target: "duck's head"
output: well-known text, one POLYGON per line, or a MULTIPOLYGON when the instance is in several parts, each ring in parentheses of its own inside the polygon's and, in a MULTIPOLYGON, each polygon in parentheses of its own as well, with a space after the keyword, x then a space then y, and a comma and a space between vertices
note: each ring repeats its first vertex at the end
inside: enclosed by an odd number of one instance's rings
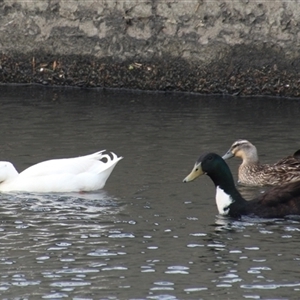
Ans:
POLYGON ((214 153, 203 153, 196 162, 191 172, 183 181, 184 182, 189 182, 204 174, 208 175, 209 176, 213 179, 215 176, 215 174, 227 172, 229 170, 227 165, 222 158, 218 155, 214 153))
POLYGON ((255 146, 247 140, 241 139, 236 141, 235 141, 231 146, 229 150, 224 154, 222 158, 225 160, 234 157, 238 157, 242 159, 242 160, 246 160, 256 162, 258 159, 257 150, 255 146))
POLYGON ((235 186, 233 178, 229 168, 225 161, 218 155, 214 153, 206 153, 202 154, 196 162, 191 172, 182 182, 187 182, 192 181, 198 177, 204 174, 208 175, 214 183, 216 188, 216 201, 219 213, 223 215, 233 214, 231 210, 231 206, 234 202, 238 201, 240 203, 245 201, 241 196, 235 186))

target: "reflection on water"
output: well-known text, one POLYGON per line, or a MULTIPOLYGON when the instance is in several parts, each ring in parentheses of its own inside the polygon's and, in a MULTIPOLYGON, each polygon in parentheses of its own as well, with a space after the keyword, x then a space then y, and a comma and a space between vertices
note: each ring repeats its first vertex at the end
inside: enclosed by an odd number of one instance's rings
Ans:
MULTIPOLYGON (((20 171, 33 164, 46 159, 80 155, 106 149, 125 157, 114 170, 104 189, 95 193, 47 194, 0 194, 0 223, 0 294, 3 299, 269 299, 297 299, 299 292, 299 217, 268 220, 245 218, 234 220, 218 216, 214 196, 214 188, 210 179, 203 177, 190 184, 182 184, 183 180, 202 151, 214 151, 222 155, 237 138, 247 138, 257 146, 262 162, 274 162, 298 149, 299 105, 297 100, 224 98, 186 95, 116 92, 103 92, 87 90, 0 87, 0 159, 12 161, 20 171)), ((245 198, 250 199, 266 190, 246 187, 238 187, 245 198)), ((230 159, 229 164, 236 179, 239 161, 230 159)))

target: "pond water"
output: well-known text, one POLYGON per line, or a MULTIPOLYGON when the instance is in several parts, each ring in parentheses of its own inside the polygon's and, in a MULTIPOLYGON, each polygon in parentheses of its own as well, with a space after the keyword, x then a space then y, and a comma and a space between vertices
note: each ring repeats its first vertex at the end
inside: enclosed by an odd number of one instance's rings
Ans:
MULTIPOLYGON (((300 104, 298 100, 262 98, 233 98, 179 94, 145 93, 10 86, 0 86, 0 158, 13 162, 19 171, 42 160, 83 155, 106 149, 124 157, 115 168, 103 190, 84 194, 32 194, 26 193, 0 194, 0 299, 250 299, 298 299, 300 291, 299 265, 300 261, 300 218, 270 220, 254 219, 231 220, 218 216, 214 198, 214 186, 208 177, 202 177, 188 185, 181 182, 191 170, 195 161, 203 151, 213 151, 222 155, 237 138, 245 138, 256 144, 262 162, 273 162, 299 149, 300 104)), ((242 193, 249 198, 261 192, 257 189, 241 188, 242 193)), ((239 161, 230 159, 229 164, 236 179, 239 161)))

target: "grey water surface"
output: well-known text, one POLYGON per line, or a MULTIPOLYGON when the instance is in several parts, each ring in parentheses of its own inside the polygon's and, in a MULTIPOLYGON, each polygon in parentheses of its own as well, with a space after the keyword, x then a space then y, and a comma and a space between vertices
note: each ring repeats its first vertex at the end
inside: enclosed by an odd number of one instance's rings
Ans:
MULTIPOLYGON (((240 98, 178 94, 148 93, 10 86, 0 86, 0 160, 10 160, 20 171, 33 164, 48 159, 83 155, 106 149, 124 157, 115 168, 103 190, 84 194, 34 194, 24 193, 0 194, 0 299, 233 299, 299 299, 300 291, 300 217, 273 220, 253 219, 232 220, 218 216, 214 198, 214 187, 209 178, 203 177, 187 184, 181 182, 192 168, 195 161, 203 151, 213 151, 223 155, 237 138, 249 139, 257 146, 261 161, 271 163, 299 149, 300 100, 268 98, 240 98)), ((261 193, 261 189, 240 188, 246 199, 261 193)), ((229 164, 236 179, 239 160, 230 160, 229 164)))

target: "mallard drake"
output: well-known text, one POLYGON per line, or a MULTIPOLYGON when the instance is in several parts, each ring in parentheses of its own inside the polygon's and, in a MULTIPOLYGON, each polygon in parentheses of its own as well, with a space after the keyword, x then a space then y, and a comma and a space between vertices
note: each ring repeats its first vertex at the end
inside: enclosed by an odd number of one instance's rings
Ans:
POLYGON ((7 192, 16 191, 29 192, 81 192, 97 190, 103 188, 107 180, 118 161, 122 159, 122 158, 111 152, 110 154, 103 154, 104 150, 89 155, 72 158, 54 159, 41 162, 30 167, 20 173, 19 174, 11 162, 4 161, 0 162, 0 192, 7 192))
POLYGON ((236 188, 232 174, 226 162, 218 155, 214 153, 208 153, 200 156, 191 172, 182 182, 189 182, 204 174, 208 175, 214 183, 216 188, 216 201, 219 213, 219 214, 228 216, 238 218, 244 215, 261 217, 264 218, 281 218, 290 215, 300 215, 300 182, 287 183, 286 185, 274 187, 264 193, 257 198, 248 201, 244 199, 236 188))
POLYGON ((238 183, 245 185, 255 186, 274 185, 279 185, 300 180, 300 149, 292 155, 282 159, 273 165, 267 164, 260 164, 256 147, 251 143, 249 141, 240 139, 233 143, 229 150, 223 155, 223 159, 228 159, 234 157, 238 157, 242 159, 242 163, 239 167, 238 172, 238 183))

